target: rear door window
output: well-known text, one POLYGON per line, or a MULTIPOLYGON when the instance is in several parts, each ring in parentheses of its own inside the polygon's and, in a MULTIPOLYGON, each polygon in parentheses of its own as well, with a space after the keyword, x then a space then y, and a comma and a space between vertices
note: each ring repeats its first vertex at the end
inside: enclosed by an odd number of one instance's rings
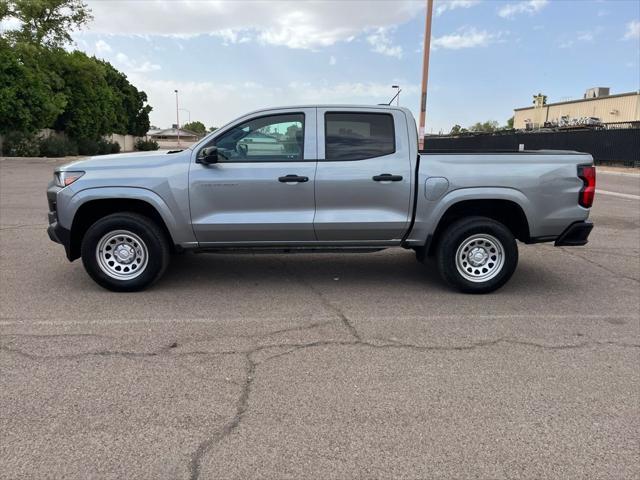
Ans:
POLYGON ((392 115, 384 113, 361 113, 339 112, 327 112, 325 116, 325 159, 337 161, 360 160, 388 155, 395 152, 395 135, 394 124, 392 115))

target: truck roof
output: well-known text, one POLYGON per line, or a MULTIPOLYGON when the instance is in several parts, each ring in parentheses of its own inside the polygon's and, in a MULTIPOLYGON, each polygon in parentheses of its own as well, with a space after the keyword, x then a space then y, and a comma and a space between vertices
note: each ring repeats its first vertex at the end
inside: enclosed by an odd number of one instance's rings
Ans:
POLYGON ((275 106, 262 108, 246 113, 242 117, 263 111, 291 109, 314 108, 338 108, 361 109, 379 109, 400 110, 411 113, 408 108, 394 105, 380 104, 382 105, 368 104, 306 104, 304 105, 297 105, 275 106))
POLYGON ((399 110, 413 118, 413 114, 408 108, 385 104, 383 105, 378 105, 338 104, 309 104, 305 105, 298 105, 276 106, 267 107, 248 112, 228 122, 217 129, 217 130, 206 135, 198 142, 187 147, 188 149, 192 149, 197 146, 204 143, 209 138, 225 128, 229 125, 252 115, 267 111, 280 110, 293 110, 307 108, 327 108, 338 109, 342 108, 357 109, 378 109, 399 110))

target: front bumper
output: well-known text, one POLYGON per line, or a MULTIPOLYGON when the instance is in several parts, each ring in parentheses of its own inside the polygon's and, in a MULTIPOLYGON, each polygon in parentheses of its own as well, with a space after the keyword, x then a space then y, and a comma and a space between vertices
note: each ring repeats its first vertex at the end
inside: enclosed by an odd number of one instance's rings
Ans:
POLYGON ((60 244, 64 246, 66 255, 69 260, 72 261, 71 251, 70 244, 70 231, 62 227, 56 222, 49 225, 47 229, 47 233, 50 239, 54 242, 60 244))
POLYGON ((71 261, 71 238, 70 231, 59 224, 57 214, 57 194, 61 189, 55 186, 52 181, 49 185, 47 192, 47 198, 49 207, 48 220, 49 225, 47 229, 47 233, 49 237, 53 242, 58 243, 64 246, 67 258, 71 261))
POLYGON ((557 246, 582 246, 588 243, 588 237, 593 228, 593 223, 588 221, 579 221, 575 222, 565 229, 563 233, 557 238, 554 245, 557 246))

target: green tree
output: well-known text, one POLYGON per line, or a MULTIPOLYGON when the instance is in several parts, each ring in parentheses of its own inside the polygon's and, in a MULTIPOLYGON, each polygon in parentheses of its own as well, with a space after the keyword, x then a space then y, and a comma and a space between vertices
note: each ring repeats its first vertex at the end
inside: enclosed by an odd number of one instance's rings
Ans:
POLYGON ((17 29, 6 32, 6 36, 14 43, 23 42, 38 46, 55 47, 60 47, 71 42, 71 32, 81 27, 92 19, 91 11, 82 0, 0 0, 0 18, 12 17, 20 21, 20 25, 17 29))
POLYGON ((58 49, 49 57, 51 61, 49 68, 59 76, 64 82, 63 92, 67 100, 66 106, 63 113, 54 121, 54 129, 64 131, 73 138, 82 138, 96 140, 104 134, 111 133, 117 129, 119 124, 117 111, 119 107, 117 93, 107 82, 104 65, 81 52, 77 51, 70 53, 58 49))
POLYGON ((30 45, 20 45, 12 47, 5 39, 0 39, 0 133, 19 132, 30 134, 52 125, 54 121, 63 111, 66 105, 66 96, 58 91, 60 83, 58 78, 50 75, 47 69, 42 66, 44 53, 30 45))
POLYGON ((468 132, 468 130, 464 128, 457 124, 453 126, 450 132, 451 135, 459 135, 459 134, 468 132))
POLYGON ((198 121, 193 121, 182 125, 182 129, 188 130, 201 136, 204 136, 207 132, 206 126, 202 122, 198 121))
POLYGON ((513 129, 514 127, 514 115, 507 120, 506 127, 506 129, 513 129))
POLYGON ((115 111, 115 122, 112 126, 112 132, 124 134, 131 134, 137 136, 144 136, 150 129, 149 113, 153 110, 151 106, 145 104, 147 101, 147 96, 145 92, 139 90, 129 82, 125 74, 117 70, 109 63, 104 61, 96 60, 104 67, 105 73, 105 78, 108 84, 113 91, 115 103, 114 107, 115 111))
POLYGON ((478 122, 470 127, 469 128, 470 131, 474 132, 491 133, 496 131, 500 128, 498 122, 493 120, 482 122, 478 122))
POLYGON ((218 128, 219 127, 211 126, 208 131, 211 132, 213 132, 217 130, 218 128))
POLYGON ((32 134, 43 128, 53 128, 66 133, 74 139, 96 141, 104 134, 117 133, 143 136, 149 131, 151 106, 147 105, 147 95, 131 84, 125 75, 106 62, 78 51, 68 52, 61 47, 71 42, 70 33, 90 20, 92 15, 83 0, 0 0, 0 21, 10 18, 18 19, 18 27, 0 35, 0 132, 9 133, 32 134))

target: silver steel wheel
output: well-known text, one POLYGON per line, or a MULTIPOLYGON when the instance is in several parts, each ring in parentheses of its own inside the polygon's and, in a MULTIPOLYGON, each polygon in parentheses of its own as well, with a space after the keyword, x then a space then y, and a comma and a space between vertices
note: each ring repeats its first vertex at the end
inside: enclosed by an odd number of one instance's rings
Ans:
POLYGON ((476 234, 462 241, 456 253, 456 266, 459 273, 467 280, 477 283, 485 282, 493 278, 500 273, 504 265, 505 256, 503 247, 500 241, 496 238, 487 234, 476 234))
POLYGON ((148 249, 146 245, 138 235, 126 230, 115 230, 104 235, 100 240, 96 248, 96 256, 97 262, 100 268, 105 274, 114 279, 121 280, 130 280, 135 278, 142 274, 146 267, 148 262, 148 249))

